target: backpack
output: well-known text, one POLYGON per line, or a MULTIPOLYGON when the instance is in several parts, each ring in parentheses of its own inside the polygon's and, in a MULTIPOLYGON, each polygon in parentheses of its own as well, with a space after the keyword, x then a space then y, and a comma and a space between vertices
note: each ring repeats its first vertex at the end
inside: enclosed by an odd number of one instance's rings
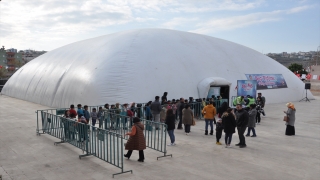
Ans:
POLYGON ((216 126, 216 130, 223 130, 224 128, 222 123, 218 123, 217 121, 216 126))
POLYGON ((131 110, 127 110, 127 116, 132 117, 134 116, 133 112, 131 110))

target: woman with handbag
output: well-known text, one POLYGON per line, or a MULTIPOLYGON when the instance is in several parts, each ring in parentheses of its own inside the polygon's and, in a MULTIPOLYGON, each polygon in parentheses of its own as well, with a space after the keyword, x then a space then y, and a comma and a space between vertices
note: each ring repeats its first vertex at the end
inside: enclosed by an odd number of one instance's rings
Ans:
POLYGON ((286 121, 286 127, 287 125, 285 135, 292 136, 290 135, 295 135, 295 129, 294 125, 295 121, 295 116, 296 110, 293 103, 290 102, 285 105, 288 107, 287 111, 284 111, 284 112, 286 115, 285 119, 286 121))
POLYGON ((191 109, 190 110, 190 106, 188 103, 182 111, 182 123, 183 123, 185 127, 185 132, 187 136, 189 134, 191 129, 191 125, 193 124, 193 113, 191 109))
POLYGON ((126 157, 129 159, 131 155, 133 150, 138 150, 139 152, 139 157, 138 161, 140 162, 144 162, 144 154, 143 150, 146 149, 146 143, 145 138, 143 133, 144 127, 145 126, 141 123, 139 118, 134 116, 133 121, 132 131, 125 134, 130 136, 125 146, 125 149, 128 150, 127 154, 124 155, 124 157, 126 157))

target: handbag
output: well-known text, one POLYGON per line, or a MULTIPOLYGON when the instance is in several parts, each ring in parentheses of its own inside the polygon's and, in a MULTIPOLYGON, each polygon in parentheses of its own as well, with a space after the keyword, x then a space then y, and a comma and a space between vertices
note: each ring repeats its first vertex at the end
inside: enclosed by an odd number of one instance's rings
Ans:
POLYGON ((196 124, 195 120, 193 118, 192 120, 192 126, 195 126, 196 124))
POLYGON ((290 121, 290 118, 288 116, 284 116, 283 121, 288 122, 290 121))

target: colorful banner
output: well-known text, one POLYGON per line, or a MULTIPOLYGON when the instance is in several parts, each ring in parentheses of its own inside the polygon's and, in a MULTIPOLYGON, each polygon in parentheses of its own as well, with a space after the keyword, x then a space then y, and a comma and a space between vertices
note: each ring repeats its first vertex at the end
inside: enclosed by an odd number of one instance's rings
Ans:
POLYGON ((268 89, 286 88, 287 88, 287 85, 285 80, 282 74, 245 74, 248 80, 256 80, 257 82, 257 90, 268 89))
POLYGON ((256 98, 257 92, 257 81, 255 80, 238 80, 237 83, 237 96, 242 96, 246 97, 248 95, 253 96, 251 97, 256 98))

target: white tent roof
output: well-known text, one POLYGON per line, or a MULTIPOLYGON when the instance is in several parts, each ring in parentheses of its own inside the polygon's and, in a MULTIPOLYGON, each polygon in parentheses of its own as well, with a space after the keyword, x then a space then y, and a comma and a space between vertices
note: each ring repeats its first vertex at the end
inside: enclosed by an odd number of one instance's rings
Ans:
MULTIPOLYGON (((2 90, 3 94, 25 100, 53 107, 66 107, 73 103, 95 105, 107 103, 142 102, 153 100, 155 95, 161 96, 166 90, 169 99, 183 97, 199 98, 198 84, 205 79, 212 77, 222 78, 231 83, 231 96, 236 94, 235 88, 238 79, 246 79, 245 74, 282 74, 286 81, 288 88, 261 91, 269 103, 295 101, 304 97, 304 84, 291 72, 287 68, 270 58, 256 51, 238 44, 208 36, 185 32, 161 29, 141 29, 115 33, 70 44, 49 52, 35 59, 21 68, 11 77, 2 90)), ((311 93, 308 98, 312 98, 311 93)), ((207 87, 204 83, 203 87, 207 87)))

